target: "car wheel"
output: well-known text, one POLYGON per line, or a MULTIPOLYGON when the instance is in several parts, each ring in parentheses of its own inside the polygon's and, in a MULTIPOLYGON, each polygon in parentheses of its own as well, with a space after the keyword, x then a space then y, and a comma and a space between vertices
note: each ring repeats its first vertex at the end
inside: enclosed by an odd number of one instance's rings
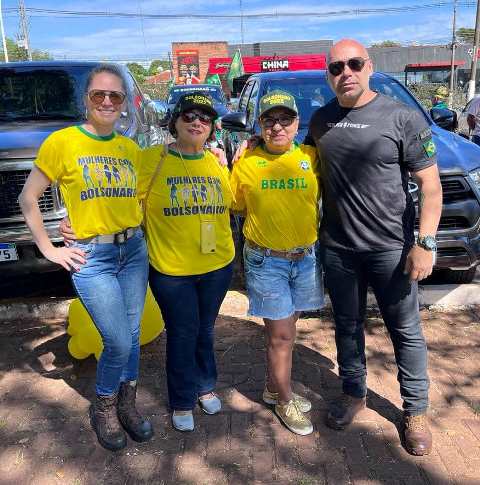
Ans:
POLYGON ((476 272, 477 268, 475 267, 466 270, 447 270, 446 275, 446 282, 456 284, 464 284, 471 283, 475 277, 476 272))

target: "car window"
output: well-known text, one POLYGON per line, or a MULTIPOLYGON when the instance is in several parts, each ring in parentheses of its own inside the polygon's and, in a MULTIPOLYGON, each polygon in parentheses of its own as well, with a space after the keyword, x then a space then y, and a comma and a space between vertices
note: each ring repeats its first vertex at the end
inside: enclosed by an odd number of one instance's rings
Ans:
POLYGON ((302 78, 288 77, 281 79, 269 80, 264 86, 261 96, 277 89, 286 91, 294 96, 299 112, 300 128, 306 128, 314 111, 328 102, 335 96, 328 84, 324 75, 317 78, 302 78))
MULTIPOLYGON (((274 90, 278 89, 287 91, 295 97, 300 119, 300 128, 307 128, 312 114, 320 107, 324 105, 334 98, 334 94, 329 85, 325 76, 320 76, 316 78, 304 78, 286 77, 282 79, 278 79, 270 80, 264 84, 262 95, 274 90)), ((412 107, 425 113, 412 95, 399 83, 395 80, 387 77, 371 77, 370 83, 371 89, 391 97, 412 107)))
POLYGON ((247 123, 251 124, 252 125, 255 120, 255 107, 257 106, 257 102, 259 89, 259 83, 254 81, 252 87, 247 105, 247 123))
POLYGON ((247 109, 247 104, 250 97, 250 94, 253 87, 254 81, 249 81, 245 86, 243 90, 242 91, 238 107, 239 111, 246 111, 247 109))
POLYGON ((370 80, 370 86, 372 90, 373 90, 391 97, 398 101, 402 102, 416 109, 421 109, 419 105, 411 93, 404 88, 400 83, 395 80, 391 78, 381 77, 372 77, 370 80))
POLYGON ((82 120, 84 115, 83 92, 90 67, 85 66, 73 66, 69 69, 59 68, 32 68, 24 67, 0 69, 0 119, 4 120, 27 119, 69 119, 82 120))

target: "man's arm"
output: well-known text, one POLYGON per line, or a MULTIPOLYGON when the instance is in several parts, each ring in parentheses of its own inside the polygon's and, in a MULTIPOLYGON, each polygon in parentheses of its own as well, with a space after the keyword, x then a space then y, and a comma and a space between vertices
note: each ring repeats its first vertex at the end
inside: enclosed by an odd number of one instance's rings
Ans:
MULTIPOLYGON (((413 174, 419 186, 420 197, 419 198, 419 237, 426 236, 435 236, 441 215, 442 207, 442 189, 439 176, 438 167, 434 164, 413 174)), ((419 281, 429 276, 432 272, 434 260, 433 252, 424 249, 416 244, 408 254, 405 269, 405 274, 409 274, 412 281, 419 281)))

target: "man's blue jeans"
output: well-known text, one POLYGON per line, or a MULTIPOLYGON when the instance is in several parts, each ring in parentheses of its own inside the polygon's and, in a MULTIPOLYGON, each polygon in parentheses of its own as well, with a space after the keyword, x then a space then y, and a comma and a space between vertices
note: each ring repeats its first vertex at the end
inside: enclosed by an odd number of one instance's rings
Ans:
POLYGON ((321 252, 326 278, 326 283, 332 303, 336 328, 335 332, 339 373, 343 383, 343 392, 354 397, 363 397, 367 395, 364 323, 367 297, 367 287, 371 286, 375 295, 384 321, 393 344, 398 371, 397 377, 400 384, 400 393, 404 402, 403 406, 406 413, 413 415, 423 414, 428 406, 427 348, 421 327, 418 298, 418 284, 409 282, 409 276, 403 274, 407 251, 397 250, 374 252, 359 252, 336 249, 321 246, 321 252))
POLYGON ((97 365, 96 388, 97 395, 111 396, 118 391, 120 382, 136 380, 138 376, 140 347, 139 340, 140 321, 143 311, 148 278, 148 256, 143 231, 139 228, 134 236, 122 243, 102 244, 76 242, 75 245, 87 253, 87 261, 78 272, 72 273, 72 281, 80 299, 90 315, 102 338, 104 348, 97 365))
POLYGON ((230 285, 234 266, 231 263, 223 268, 199 275, 183 276, 172 276, 161 273, 150 266, 149 282, 153 294, 159 306, 165 323, 167 339, 166 366, 170 409, 175 410, 191 410, 195 407, 198 397, 213 391, 216 387, 217 373, 214 352, 214 325, 222 302, 230 285))

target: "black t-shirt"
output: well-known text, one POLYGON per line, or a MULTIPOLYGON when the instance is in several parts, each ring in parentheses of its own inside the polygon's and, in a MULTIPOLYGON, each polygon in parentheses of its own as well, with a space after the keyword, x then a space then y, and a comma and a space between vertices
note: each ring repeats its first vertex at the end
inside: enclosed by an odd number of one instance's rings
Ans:
POLYGON ((414 241, 414 229, 415 209, 412 198, 408 191, 409 172, 416 172, 436 163, 435 148, 429 126, 422 114, 414 109, 385 95, 377 94, 373 100, 358 108, 342 108, 336 98, 315 112, 310 122, 309 131, 305 143, 316 146, 320 160, 320 175, 322 188, 323 214, 320 230, 320 241, 326 246, 350 250, 369 251, 397 249, 412 245, 414 241))

